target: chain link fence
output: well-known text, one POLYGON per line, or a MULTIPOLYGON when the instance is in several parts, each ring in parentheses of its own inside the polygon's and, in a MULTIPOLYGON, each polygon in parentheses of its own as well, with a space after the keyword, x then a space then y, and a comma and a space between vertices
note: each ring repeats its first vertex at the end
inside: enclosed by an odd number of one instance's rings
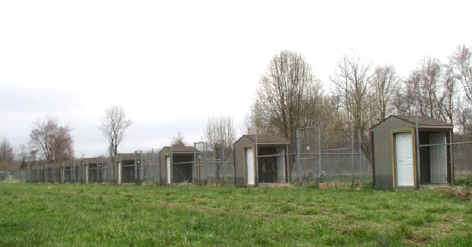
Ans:
POLYGON ((450 174, 453 174, 454 179, 457 184, 462 184, 467 180, 472 181, 472 136, 468 135, 454 135, 451 142, 451 137, 433 133, 429 133, 425 135, 420 135, 420 147, 419 151, 420 171, 421 184, 445 184, 452 183, 450 174))
POLYGON ((363 142, 361 131, 359 129, 348 131, 344 129, 325 129, 323 130, 319 127, 311 127, 297 130, 296 153, 291 155, 290 161, 294 162, 294 168, 290 178, 292 182, 304 184, 313 184, 317 186, 326 187, 351 186, 355 185, 372 183, 372 172, 371 163, 368 158, 369 149, 367 143, 363 142))
POLYGON ((195 170, 194 183, 201 184, 216 184, 220 185, 225 184, 234 184, 234 166, 233 153, 231 149, 222 145, 211 145, 205 142, 198 142, 194 144, 195 155, 194 160, 195 163, 194 168, 195 170))
MULTIPOLYGON (((277 159, 270 151, 258 153, 259 163, 261 174, 259 183, 282 183, 286 182, 294 184, 324 186, 333 187, 372 183, 372 169, 367 142, 363 138, 359 130, 328 129, 322 130, 317 127, 298 129, 296 143, 290 145, 285 159, 281 159, 286 163, 287 179, 276 179, 262 175, 280 174, 269 171, 263 160, 277 159)), ((109 159, 104 157, 89 159, 79 159, 63 164, 47 164, 38 162, 28 165, 26 169, 15 171, 0 171, 0 181, 10 178, 29 182, 48 183, 116 183, 118 174, 117 167, 113 167, 109 159)), ((451 140, 436 144, 420 144, 420 154, 423 165, 420 172, 422 176, 422 183, 444 183, 445 174, 453 173, 455 181, 460 184, 463 180, 472 179, 472 136, 456 135, 451 140), (443 170, 435 168, 434 161, 442 149, 451 151, 444 151, 446 155, 440 156, 453 165, 443 170)), ((192 162, 192 178, 189 182, 196 184, 214 184, 218 185, 235 184, 235 167, 232 148, 209 145, 203 141, 194 144, 194 158, 192 162)), ((159 152, 155 151, 143 152, 139 151, 134 153, 124 155, 120 158, 121 170, 121 183, 152 184, 160 184, 159 152)))
MULTIPOLYGON (((361 183, 370 183, 372 179, 372 171, 367 152, 363 148, 363 144, 360 132, 340 129, 331 130, 327 129, 323 130, 317 126, 308 128, 298 129, 296 141, 288 146, 288 152, 276 152, 261 145, 261 152, 257 154, 259 168, 261 183, 275 183, 314 184, 318 186, 335 185, 349 185, 361 183), (266 161, 273 164, 273 159, 278 159, 276 169, 283 169, 283 165, 279 162, 285 163, 287 176, 282 179, 269 177, 274 174, 285 174, 285 172, 271 172, 272 166, 264 165, 266 161), (282 159, 278 156, 286 156, 282 159)), ((15 176, 22 180, 29 182, 72 183, 117 183, 120 174, 121 183, 152 184, 160 184, 160 164, 159 152, 155 151, 144 152, 138 151, 134 153, 120 155, 119 162, 121 167, 111 165, 110 159, 103 157, 76 160, 63 164, 47 164, 39 163, 31 165, 26 169, 16 173, 15 176)), ((218 145, 211 145, 205 142, 196 142, 194 146, 194 158, 189 165, 192 176, 190 181, 184 181, 196 184, 214 184, 218 185, 235 184, 235 167, 232 147, 225 147, 218 145)), ((458 156, 457 159, 465 159, 458 156)))

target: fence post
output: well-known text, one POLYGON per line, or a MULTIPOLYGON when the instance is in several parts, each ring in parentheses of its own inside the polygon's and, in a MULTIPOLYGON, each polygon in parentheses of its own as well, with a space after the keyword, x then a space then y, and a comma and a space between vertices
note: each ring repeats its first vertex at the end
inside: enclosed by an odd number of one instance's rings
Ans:
MULTIPOLYGON (((321 143, 321 128, 319 124, 318 129, 318 164, 319 168, 318 173, 318 180, 321 180, 322 162, 322 156, 321 143)), ((319 187, 319 181, 318 183, 318 189, 319 187)))
POLYGON ((60 171, 60 183, 63 184, 64 184, 65 180, 65 171, 64 164, 62 164, 59 171, 60 171))
POLYGON ((85 164, 83 170, 84 168, 84 183, 87 184, 88 184, 89 180, 88 174, 89 176, 88 167, 88 163, 87 163, 85 164))
POLYGON ((121 183, 121 161, 118 161, 118 163, 116 165, 117 183, 119 186, 121 183))
POLYGON ((300 129, 297 129, 296 132, 296 156, 295 169, 294 169, 296 174, 295 175, 295 180, 296 180, 300 179, 297 177, 300 176, 300 171, 301 167, 300 160, 300 140, 300 129))
POLYGON ((354 188, 354 169, 355 165, 354 152, 354 143, 355 133, 354 128, 355 130, 354 124, 352 124, 351 135, 351 188, 354 188))
POLYGON ((357 132, 358 136, 358 146, 359 158, 359 162, 358 167, 357 174, 356 178, 358 183, 360 184, 360 178, 362 166, 362 135, 360 127, 357 132))

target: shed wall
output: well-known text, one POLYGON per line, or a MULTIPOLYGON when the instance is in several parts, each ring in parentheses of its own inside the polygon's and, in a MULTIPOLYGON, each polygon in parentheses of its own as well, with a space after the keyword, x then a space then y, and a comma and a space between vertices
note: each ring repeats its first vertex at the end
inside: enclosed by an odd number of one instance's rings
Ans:
POLYGON ((241 138, 234 146, 234 155, 235 179, 235 183, 238 185, 246 185, 247 183, 247 176, 246 157, 245 150, 248 148, 254 148, 254 144, 249 140, 246 138, 241 138))
POLYGON ((165 149, 162 149, 159 155, 159 159, 160 175, 160 184, 166 184, 167 178, 166 159, 165 161, 167 154, 168 156, 168 148, 163 148, 165 149))
POLYGON ((393 149, 391 144, 392 140, 392 130, 404 128, 410 128, 414 126, 406 122, 396 118, 392 117, 387 119, 381 124, 372 130, 374 134, 373 141, 375 148, 374 152, 375 166, 375 188, 394 188, 393 179, 393 172, 392 168, 393 156, 393 149))

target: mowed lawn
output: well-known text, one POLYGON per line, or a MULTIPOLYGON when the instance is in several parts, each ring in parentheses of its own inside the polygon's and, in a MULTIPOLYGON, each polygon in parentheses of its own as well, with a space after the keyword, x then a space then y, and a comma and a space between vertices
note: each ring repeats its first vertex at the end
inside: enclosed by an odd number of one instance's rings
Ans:
POLYGON ((398 246, 409 245, 454 246, 472 246, 472 202, 450 197, 437 190, 420 190, 396 192, 367 189, 354 190, 342 189, 317 190, 310 188, 237 188, 231 187, 177 186, 166 187, 125 185, 120 186, 106 185, 58 185, 48 184, 0 183, 0 246, 337 246, 341 245, 356 246, 398 246))

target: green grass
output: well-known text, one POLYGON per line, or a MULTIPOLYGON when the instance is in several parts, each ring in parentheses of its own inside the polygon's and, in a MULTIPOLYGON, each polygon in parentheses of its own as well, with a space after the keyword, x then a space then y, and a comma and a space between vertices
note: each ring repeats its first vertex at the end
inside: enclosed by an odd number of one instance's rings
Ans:
POLYGON ((341 245, 354 246, 425 246, 472 246, 472 203, 444 196, 441 192, 433 190, 419 190, 395 192, 366 189, 356 190, 343 190, 337 189, 317 190, 309 188, 249 188, 184 186, 164 187, 125 185, 121 186, 105 185, 68 185, 1 183, 0 188, 0 246, 337 246, 341 245))
POLYGON ((462 177, 456 178, 455 184, 459 186, 472 186, 472 176, 464 176, 466 177, 462 177))

